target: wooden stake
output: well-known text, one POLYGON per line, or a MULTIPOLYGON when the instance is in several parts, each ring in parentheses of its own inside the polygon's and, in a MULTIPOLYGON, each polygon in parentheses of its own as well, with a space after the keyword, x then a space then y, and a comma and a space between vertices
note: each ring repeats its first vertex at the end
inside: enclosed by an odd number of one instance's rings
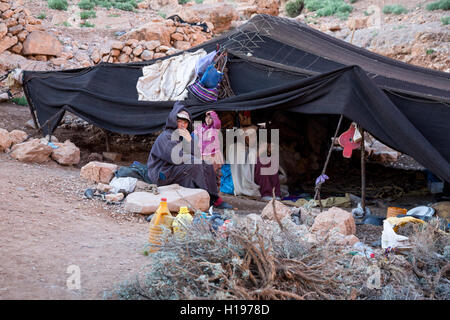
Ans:
MULTIPOLYGON (((328 153, 323 169, 321 175, 324 175, 326 171, 329 162, 333 147, 333 145, 338 133, 343 119, 343 115, 341 115, 339 119, 333 139, 330 147, 328 153)), ((315 187, 315 193, 314 200, 318 200, 319 202, 320 210, 322 213, 323 208, 321 199, 320 194, 321 184, 319 184, 319 185, 315 187)))
POLYGON ((364 134, 364 130, 362 127, 360 131, 362 136, 361 145, 361 206, 365 215, 366 210, 365 207, 366 187, 366 183, 365 162, 365 147, 364 140, 365 142, 364 134))

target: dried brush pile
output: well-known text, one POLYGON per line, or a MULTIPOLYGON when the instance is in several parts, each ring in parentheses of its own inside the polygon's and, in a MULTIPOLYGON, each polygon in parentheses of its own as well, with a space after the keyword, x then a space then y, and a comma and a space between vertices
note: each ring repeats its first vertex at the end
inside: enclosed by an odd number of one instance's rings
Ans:
POLYGON ((118 298, 123 299, 291 299, 329 299, 340 298, 339 282, 336 278, 334 266, 336 259, 332 258, 338 253, 333 248, 308 244, 291 235, 286 229, 277 236, 268 236, 257 227, 253 230, 247 227, 231 230, 225 234, 212 231, 208 226, 196 225, 188 229, 185 237, 170 237, 160 251, 150 254, 152 263, 146 277, 122 284, 116 292, 118 298))
POLYGON ((145 276, 125 282, 118 286, 110 298, 123 299, 244 299, 248 300, 269 299, 288 299, 309 300, 338 299, 385 300, 448 299, 450 290, 448 275, 450 246, 448 234, 444 233, 433 223, 421 226, 411 238, 415 248, 406 253, 393 252, 383 255, 381 248, 375 259, 371 259, 349 255, 351 248, 339 247, 326 240, 319 243, 308 243, 304 237, 308 229, 305 225, 295 225, 288 217, 278 222, 271 221, 257 224, 249 218, 245 224, 234 219, 234 228, 225 233, 213 231, 208 225, 194 225, 185 230, 185 236, 174 236, 167 232, 164 237, 165 243, 158 251, 149 255, 150 265, 144 270, 145 276))

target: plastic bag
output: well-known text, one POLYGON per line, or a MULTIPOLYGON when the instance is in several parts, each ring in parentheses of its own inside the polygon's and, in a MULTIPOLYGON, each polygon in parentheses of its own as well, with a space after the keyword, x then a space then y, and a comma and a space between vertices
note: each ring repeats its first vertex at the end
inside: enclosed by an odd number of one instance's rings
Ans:
POLYGON ((394 248, 403 249, 407 249, 411 248, 410 242, 408 237, 396 234, 393 228, 394 227, 389 221, 390 218, 383 221, 383 229, 381 239, 381 245, 383 249, 385 249, 389 247, 394 248))
POLYGON ((112 193, 117 193, 121 190, 128 194, 128 193, 132 193, 135 189, 138 179, 131 177, 119 177, 121 178, 114 177, 111 181, 109 185, 113 187, 112 193))

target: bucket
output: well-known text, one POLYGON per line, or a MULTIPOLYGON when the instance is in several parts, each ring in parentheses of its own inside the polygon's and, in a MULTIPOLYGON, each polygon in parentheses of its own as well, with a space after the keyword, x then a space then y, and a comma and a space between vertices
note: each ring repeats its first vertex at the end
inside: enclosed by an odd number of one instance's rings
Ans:
POLYGON ((388 207, 387 212, 387 214, 386 218, 395 217, 398 215, 402 214, 404 215, 406 214, 408 210, 403 208, 395 207, 388 207))

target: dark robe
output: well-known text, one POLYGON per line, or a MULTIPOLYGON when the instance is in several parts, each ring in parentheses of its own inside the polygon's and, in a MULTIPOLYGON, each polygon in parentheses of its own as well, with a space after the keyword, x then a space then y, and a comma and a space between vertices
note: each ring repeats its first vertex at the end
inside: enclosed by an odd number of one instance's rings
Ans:
POLYGON ((260 190, 261 197, 267 196, 272 197, 273 195, 272 191, 275 187, 275 197, 281 197, 280 183, 279 178, 278 172, 272 175, 261 175, 261 168, 266 167, 270 167, 272 163, 263 164, 260 162, 260 158, 258 156, 256 166, 255 164, 254 181, 255 183, 260 186, 260 190))
MULTIPOLYGON (((204 189, 209 193, 211 204, 219 198, 215 172, 213 166, 205 163, 194 163, 194 151, 196 146, 193 138, 191 142, 186 141, 181 137, 176 141, 171 140, 172 134, 177 128, 177 114, 183 110, 189 113, 190 118, 192 118, 188 110, 180 102, 176 102, 166 121, 166 124, 163 131, 156 139, 151 149, 147 163, 148 173, 150 180, 160 186, 172 184, 178 184, 183 187, 204 189), (183 148, 179 153, 180 157, 184 157, 191 160, 189 165, 184 163, 178 164, 174 163, 171 156, 173 148, 177 146, 180 142, 186 147, 190 144, 190 148, 183 148), (190 149, 190 153, 185 152, 190 149)), ((188 130, 192 133, 192 126, 190 122, 188 130)), ((196 162, 200 162, 197 158, 196 162)))

